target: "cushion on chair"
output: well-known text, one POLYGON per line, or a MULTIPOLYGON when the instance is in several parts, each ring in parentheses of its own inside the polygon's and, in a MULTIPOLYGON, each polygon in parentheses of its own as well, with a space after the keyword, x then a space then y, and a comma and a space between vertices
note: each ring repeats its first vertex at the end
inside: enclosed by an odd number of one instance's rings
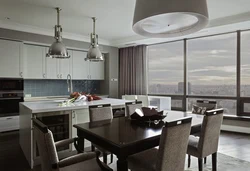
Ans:
POLYGON ((198 157, 198 151, 199 137, 191 135, 190 134, 189 139, 187 153, 188 154, 193 156, 198 157))
POLYGON ((68 166, 64 167, 59 169, 59 171, 102 171, 102 170, 98 164, 97 163, 96 159, 92 159, 82 162, 78 163, 68 166))
POLYGON ((142 170, 151 171, 156 171, 155 165, 156 167, 156 162, 158 151, 158 149, 154 148, 153 149, 147 150, 136 154, 129 157, 128 160, 129 169, 137 171, 144 171, 142 170))
POLYGON ((204 115, 206 112, 207 108, 205 107, 200 107, 196 105, 193 105, 192 108, 192 113, 196 114, 200 114, 204 115))
POLYGON ((73 156, 68 157, 59 161, 58 164, 59 168, 65 167, 67 166, 81 162, 83 162, 87 160, 92 159, 96 157, 96 154, 93 152, 89 152, 91 153, 85 153, 77 154, 73 156))

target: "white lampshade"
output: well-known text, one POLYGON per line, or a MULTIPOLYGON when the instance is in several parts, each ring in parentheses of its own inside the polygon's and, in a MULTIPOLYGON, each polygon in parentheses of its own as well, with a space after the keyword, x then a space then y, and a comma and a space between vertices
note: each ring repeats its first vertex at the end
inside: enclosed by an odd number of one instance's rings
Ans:
POLYGON ((206 0, 136 0, 136 5, 134 14, 133 29, 137 34, 147 37, 164 38, 182 36, 196 32, 202 29, 207 26, 209 20, 208 13, 207 4, 206 0))

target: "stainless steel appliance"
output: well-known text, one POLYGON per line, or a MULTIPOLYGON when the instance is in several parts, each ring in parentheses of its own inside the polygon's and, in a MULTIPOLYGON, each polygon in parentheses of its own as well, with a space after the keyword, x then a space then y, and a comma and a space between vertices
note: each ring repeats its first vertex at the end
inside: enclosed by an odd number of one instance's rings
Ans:
POLYGON ((24 101, 24 95, 23 91, 24 87, 23 83, 23 79, 5 79, 1 78, 0 81, 0 132, 10 131, 19 129, 19 103, 24 101))

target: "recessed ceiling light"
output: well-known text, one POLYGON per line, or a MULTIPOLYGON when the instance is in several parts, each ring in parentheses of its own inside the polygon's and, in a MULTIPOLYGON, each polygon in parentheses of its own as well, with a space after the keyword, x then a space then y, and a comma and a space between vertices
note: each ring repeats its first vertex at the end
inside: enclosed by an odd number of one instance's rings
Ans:
POLYGON ((6 20, 10 20, 10 18, 9 17, 5 17, 6 20))

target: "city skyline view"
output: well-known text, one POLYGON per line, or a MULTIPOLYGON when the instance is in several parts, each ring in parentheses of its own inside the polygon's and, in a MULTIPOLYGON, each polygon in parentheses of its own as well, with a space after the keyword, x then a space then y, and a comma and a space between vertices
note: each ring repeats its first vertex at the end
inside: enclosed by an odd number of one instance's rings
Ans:
MULTIPOLYGON (((237 33, 230 33, 227 34, 205 37, 188 40, 186 45, 187 51, 187 95, 206 96, 236 97, 237 83, 237 33)), ((177 41, 168 43, 152 45, 148 47, 148 94, 173 95, 183 95, 184 65, 184 41, 177 41)), ((250 97, 250 91, 250 33, 244 31, 241 35, 241 63, 240 67, 241 71, 240 75, 241 77, 241 97, 250 97)), ((228 100, 222 99, 217 101, 219 106, 225 108, 228 114, 236 114, 236 100, 228 100)), ((182 100, 174 100, 172 106, 182 107, 182 100)), ((188 101, 188 109, 191 110, 192 106, 195 102, 195 99, 191 98, 188 101)), ((244 110, 250 110, 250 105, 244 106, 244 110)))

